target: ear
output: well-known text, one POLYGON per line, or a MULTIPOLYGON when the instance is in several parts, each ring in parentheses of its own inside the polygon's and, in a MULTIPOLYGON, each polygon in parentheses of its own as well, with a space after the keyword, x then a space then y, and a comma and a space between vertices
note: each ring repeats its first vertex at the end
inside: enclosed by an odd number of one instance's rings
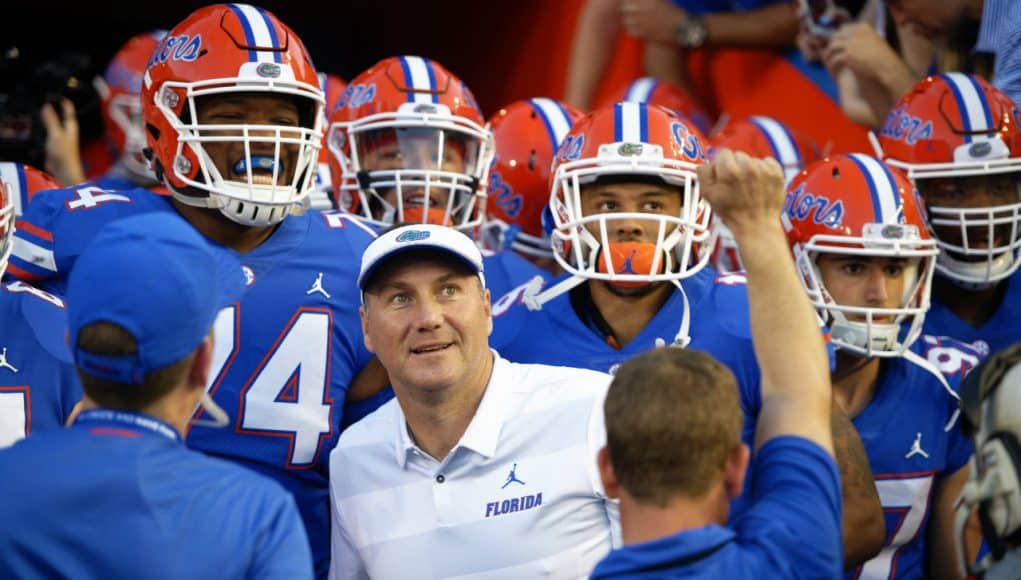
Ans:
POLYGON ((603 446, 597 454, 597 461, 600 477, 606 496, 612 499, 619 499, 620 495, 620 488, 607 447, 603 446))
POLYGON ((208 380, 214 349, 214 341, 213 334, 210 332, 199 345, 195 352, 195 356, 188 374, 188 383, 190 388, 205 390, 208 384, 208 380))
POLYGON ((367 310, 365 304, 362 304, 359 308, 359 312, 363 336, 363 341, 366 348, 369 352, 375 353, 368 329, 367 310))
POLYGON ((488 325, 487 336, 491 335, 493 327, 491 296, 490 290, 486 288, 483 293, 483 297, 484 309, 488 325))
POLYGON ((728 455, 725 461, 723 478, 724 488, 729 498, 734 499, 741 495, 744 484, 744 480, 750 460, 750 449, 746 444, 742 443, 733 448, 728 455))

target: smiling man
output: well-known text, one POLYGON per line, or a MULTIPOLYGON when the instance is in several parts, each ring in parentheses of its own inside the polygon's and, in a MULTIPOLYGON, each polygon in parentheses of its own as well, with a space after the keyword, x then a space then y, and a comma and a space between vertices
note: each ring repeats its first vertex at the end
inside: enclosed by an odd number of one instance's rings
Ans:
POLYGON ((331 483, 333 517, 331 578, 442 578, 478 575, 502 578, 585 577, 609 550, 618 519, 615 504, 605 498, 594 460, 605 439, 601 404, 611 377, 596 371, 510 363, 489 348, 488 336, 492 328, 490 294, 485 285, 481 252, 469 237, 451 228, 427 223, 390 228, 364 251, 358 283, 363 299, 361 314, 366 344, 387 369, 396 398, 347 430, 330 458, 330 472, 346 474, 331 483))

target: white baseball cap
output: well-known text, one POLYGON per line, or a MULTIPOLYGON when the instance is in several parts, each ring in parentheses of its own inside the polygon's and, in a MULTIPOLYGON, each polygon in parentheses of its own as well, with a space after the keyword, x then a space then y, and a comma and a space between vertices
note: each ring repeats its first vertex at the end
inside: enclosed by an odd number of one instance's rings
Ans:
POLYGON ((411 250, 433 250, 442 252, 463 262, 472 272, 477 273, 484 284, 482 255, 475 242, 464 233, 449 227, 430 224, 411 224, 392 229, 381 235, 369 244, 362 256, 360 271, 357 282, 360 290, 365 291, 365 285, 378 267, 393 257, 411 250))

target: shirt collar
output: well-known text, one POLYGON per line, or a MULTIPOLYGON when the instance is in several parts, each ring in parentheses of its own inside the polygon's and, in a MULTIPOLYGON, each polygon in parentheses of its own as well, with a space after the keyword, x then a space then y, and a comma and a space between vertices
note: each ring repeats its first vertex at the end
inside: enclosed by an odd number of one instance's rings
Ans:
POLYGON ((174 427, 164 421, 148 415, 123 410, 98 408, 82 411, 74 422, 75 426, 83 426, 98 433, 110 435, 119 435, 129 437, 136 437, 140 434, 157 434, 175 442, 181 442, 181 436, 174 427))
POLYGON ((628 575, 660 573, 683 566, 690 566, 701 560, 712 557, 729 542, 735 539, 736 535, 733 530, 719 525, 710 525, 705 527, 689 530, 647 542, 625 546, 613 552, 597 565, 592 575, 594 579, 619 575, 628 575))
MULTIPOLYGON (((448 455, 452 455, 458 448, 467 448, 486 458, 494 457, 507 409, 507 404, 512 387, 510 363, 500 357, 496 351, 491 349, 494 362, 491 376, 475 414, 461 438, 448 455)), ((411 435, 402 409, 398 401, 395 405, 396 453, 396 461, 402 469, 406 466, 409 456, 413 453, 424 453, 418 447, 411 435)))

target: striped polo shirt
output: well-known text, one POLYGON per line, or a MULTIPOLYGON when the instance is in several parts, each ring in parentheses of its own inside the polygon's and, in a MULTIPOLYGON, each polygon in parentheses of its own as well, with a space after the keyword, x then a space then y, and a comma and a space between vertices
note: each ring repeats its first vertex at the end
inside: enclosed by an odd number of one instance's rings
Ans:
POLYGON ((331 578, 585 578, 614 545, 619 545, 619 519, 616 503, 604 496, 596 464, 596 453, 606 443, 602 405, 611 376, 596 371, 508 362, 493 351, 495 359, 492 375, 474 417, 457 445, 439 462, 414 444, 398 401, 392 400, 345 432, 330 457, 332 519, 332 553, 331 578))

